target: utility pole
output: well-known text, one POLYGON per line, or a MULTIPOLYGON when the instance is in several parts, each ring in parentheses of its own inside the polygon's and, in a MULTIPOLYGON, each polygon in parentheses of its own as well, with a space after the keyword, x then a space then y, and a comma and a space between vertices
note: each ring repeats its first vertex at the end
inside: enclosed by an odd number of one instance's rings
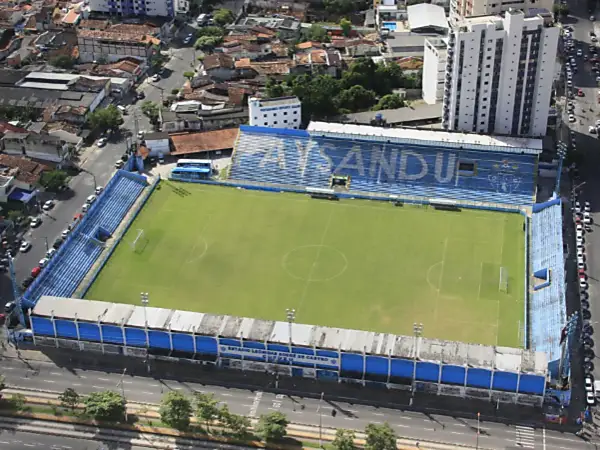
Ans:
POLYGON ((412 390, 411 394, 410 405, 412 406, 414 400, 414 396, 416 388, 416 368, 418 353, 418 347, 419 339, 422 334, 423 330, 423 323, 413 323, 413 331, 415 339, 414 340, 414 356, 413 367, 412 386, 412 390))
POLYGON ((478 411, 477 416, 477 427, 476 444, 476 450, 478 450, 479 439, 480 429, 480 414, 478 411))
POLYGON ((319 416, 319 447, 322 448, 322 402, 324 398, 324 392, 322 392, 321 395, 318 408, 319 416))

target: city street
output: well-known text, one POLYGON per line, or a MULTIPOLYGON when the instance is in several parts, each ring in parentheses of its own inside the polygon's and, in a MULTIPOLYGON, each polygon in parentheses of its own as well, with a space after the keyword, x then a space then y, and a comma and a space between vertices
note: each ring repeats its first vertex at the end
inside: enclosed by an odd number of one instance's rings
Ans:
POLYGON ((22 450, 25 448, 44 450, 109 450, 144 450, 152 447, 147 447, 133 446, 129 444, 124 444, 112 443, 105 445, 98 441, 59 436, 54 436, 47 434, 40 434, 4 429, 0 428, 0 447, 4 450, 22 450))
MULTIPOLYGON (((26 253, 16 255, 15 264, 17 278, 20 282, 25 278, 44 256, 47 250, 46 245, 51 247, 54 241, 68 225, 80 210, 87 197, 94 193, 95 186, 105 186, 116 170, 114 164, 127 149, 125 135, 128 131, 132 138, 136 138, 136 118, 137 120, 137 130, 152 131, 148 118, 141 113, 142 100, 128 107, 128 114, 123 116, 124 121, 120 137, 113 137, 103 148, 98 148, 95 144, 82 150, 80 166, 84 171, 72 179, 69 185, 70 191, 58 197, 55 208, 42 214, 42 225, 27 232, 24 238, 32 243, 32 248, 26 253)), ((165 77, 155 83, 144 80, 138 89, 144 92, 146 99, 161 104, 161 90, 165 97, 171 94, 172 89, 181 88, 184 82, 183 72, 191 70, 190 62, 194 60, 194 51, 192 47, 172 48, 172 56, 165 66, 165 77)), ((9 276, 5 274, 2 278, 0 293, 5 301, 12 300, 12 295, 9 276)), ((48 194, 43 194, 45 199, 48 194)))
MULTIPOLYGON (((175 390, 190 394, 195 391, 215 394, 215 399, 227 404, 232 412, 255 417, 274 411, 283 412, 292 423, 333 428, 347 428, 361 430, 370 423, 388 422, 395 430, 399 436, 416 440, 427 440, 475 446, 477 435, 477 420, 441 415, 399 410, 352 403, 317 399, 186 382, 131 376, 126 373, 113 373, 91 370, 61 368, 49 362, 31 361, 26 362, 6 357, 2 362, 2 371, 8 385, 26 389, 61 392, 69 386, 82 394, 110 389, 123 392, 129 401, 157 403, 167 391, 175 390)), ((595 448, 591 445, 571 434, 530 427, 524 424, 509 425, 481 420, 480 426, 480 445, 485 448, 504 449, 510 447, 571 450, 595 448)))

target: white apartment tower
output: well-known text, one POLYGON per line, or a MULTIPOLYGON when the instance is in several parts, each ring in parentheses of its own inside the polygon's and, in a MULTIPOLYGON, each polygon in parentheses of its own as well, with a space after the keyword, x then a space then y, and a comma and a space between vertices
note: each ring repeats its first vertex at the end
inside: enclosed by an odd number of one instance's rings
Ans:
POLYGON ((268 99, 261 99, 252 97, 248 99, 249 111, 249 125, 256 126, 276 128, 288 128, 299 129, 302 120, 301 115, 301 102, 297 97, 293 96, 268 99))
POLYGON ((449 36, 443 100, 443 125, 446 129, 459 131, 526 136, 543 136, 546 132, 556 60, 559 29, 539 15, 526 15, 520 11, 510 10, 502 17, 496 16, 474 17, 461 20, 454 28, 449 36))
POLYGON ((450 0, 450 19, 451 23, 455 23, 466 17, 490 15, 502 14, 510 9, 516 10, 539 9, 545 9, 551 12, 555 0, 462 0, 450 0))

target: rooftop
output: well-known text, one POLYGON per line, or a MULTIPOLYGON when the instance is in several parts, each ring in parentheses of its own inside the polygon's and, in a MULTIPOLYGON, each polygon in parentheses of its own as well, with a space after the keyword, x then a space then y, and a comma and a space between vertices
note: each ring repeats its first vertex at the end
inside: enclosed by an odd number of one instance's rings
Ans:
POLYGON ((313 136, 324 136, 346 138, 353 136, 360 139, 377 141, 383 139, 399 142, 410 142, 419 144, 434 143, 436 146, 454 148, 461 145, 476 146, 478 150, 500 151, 517 153, 538 154, 542 152, 542 139, 521 138, 506 136, 495 136, 454 132, 429 130, 410 128, 385 128, 363 125, 317 122, 312 121, 306 130, 313 136))
POLYGON ((0 86, 0 105, 7 106, 30 107, 42 109, 54 105, 66 105, 75 107, 80 106, 88 108, 96 98, 96 94, 91 93, 67 91, 61 91, 15 87, 0 86))
POLYGON ((407 9, 409 26, 412 31, 425 28, 434 28, 442 30, 447 30, 449 27, 444 8, 440 6, 427 3, 418 3, 420 4, 409 5, 407 9))
POLYGON ((229 56, 222 53, 214 53, 214 54, 206 56, 203 61, 203 66, 205 70, 210 70, 218 68, 234 69, 234 59, 229 56))
POLYGON ((217 150, 233 149, 239 130, 238 128, 228 128, 218 130, 193 133, 179 134, 174 134, 170 136, 175 150, 170 154, 175 155, 179 155, 196 153, 217 150))
POLYGON ((340 122, 359 124, 361 125, 370 124, 377 114, 381 114, 382 118, 390 125, 440 119, 442 118, 442 104, 435 104, 433 105, 421 105, 414 107, 406 107, 402 108, 363 112, 346 114, 337 118, 340 122))
POLYGON ((251 340, 288 345, 292 336, 295 346, 314 347, 389 357, 417 359, 421 361, 441 361, 455 365, 545 375, 547 371, 547 359, 544 353, 530 350, 478 345, 424 338, 420 338, 419 345, 415 347, 415 336, 403 336, 381 333, 325 327, 292 322, 290 335, 290 325, 286 322, 267 321, 258 319, 163 309, 159 308, 125 305, 98 301, 42 296, 31 313, 35 316, 95 322, 142 328, 147 324, 148 328, 190 333, 209 336, 251 340))
POLYGON ((34 184, 38 182, 41 175, 44 171, 50 170, 50 167, 33 161, 27 158, 23 157, 8 155, 4 154, 0 154, 0 171, 6 176, 13 176, 18 180, 30 184, 34 184), (3 172, 1 168, 4 168, 3 172))
POLYGON ((287 96, 285 97, 280 97, 267 99, 251 98, 250 97, 249 101, 258 101, 260 107, 266 107, 297 104, 300 102, 297 96, 287 96))
POLYGON ((140 33, 127 33, 108 30, 94 30, 78 29, 77 32, 78 37, 90 39, 100 39, 110 41, 126 43, 140 43, 155 44, 156 38, 152 37, 152 36, 140 33))

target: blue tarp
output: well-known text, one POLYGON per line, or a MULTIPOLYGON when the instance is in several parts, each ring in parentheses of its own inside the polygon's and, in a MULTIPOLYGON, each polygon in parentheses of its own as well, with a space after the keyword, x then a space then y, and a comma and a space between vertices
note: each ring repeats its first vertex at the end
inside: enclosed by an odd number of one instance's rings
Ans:
POLYGON ((24 203, 28 203, 35 195, 35 191, 28 191, 23 189, 17 188, 16 188, 10 193, 8 198, 11 200, 19 201, 24 203))

